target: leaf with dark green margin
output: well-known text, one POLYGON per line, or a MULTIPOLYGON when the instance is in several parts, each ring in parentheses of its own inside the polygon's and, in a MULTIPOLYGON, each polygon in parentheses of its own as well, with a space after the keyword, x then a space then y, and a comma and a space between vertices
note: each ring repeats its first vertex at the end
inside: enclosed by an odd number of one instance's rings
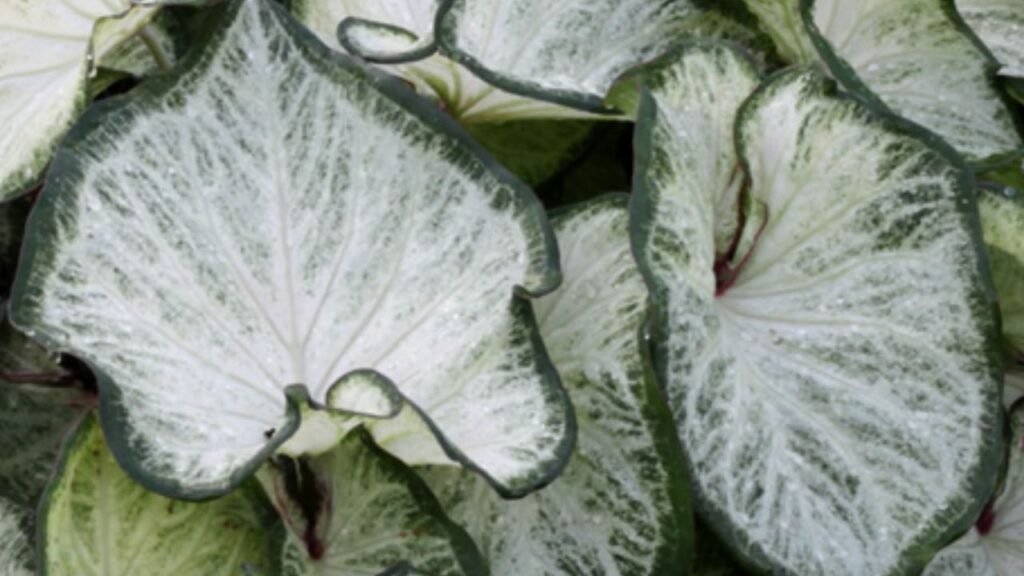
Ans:
POLYGON ((6 1, 0 5, 0 127, 0 202, 26 191, 39 181, 55 146, 86 107, 91 61, 101 59, 156 14, 152 8, 132 8, 130 0, 67 0, 62 2, 42 1, 6 1))
POLYGON ((938 134, 971 161, 978 162, 1024 148, 1015 116, 995 86, 995 65, 956 12, 953 0, 866 0, 858 3, 840 0, 800 0, 804 21, 824 63, 845 88, 881 109, 890 110, 938 134))
POLYGON ((979 186, 978 201, 984 239, 988 249, 995 286, 1001 313, 1003 335, 1014 354, 1024 358, 1024 194, 1011 187, 986 186, 979 186))
POLYGON ((736 110, 706 106, 738 84, 737 57, 720 48, 694 48, 681 56, 673 81, 657 85, 642 104, 636 141, 637 161, 633 210, 634 250, 655 304, 655 364, 675 415, 699 509, 722 539, 748 562, 768 572, 815 576, 914 574, 943 543, 967 528, 994 487, 1001 451, 1001 362, 994 302, 975 206, 973 177, 953 150, 925 131, 894 118, 883 120, 855 102, 834 96, 835 87, 812 71, 792 70, 773 77, 736 110), (761 220, 748 209, 741 233, 755 238, 744 258, 723 269, 719 255, 721 225, 714 207, 723 190, 722 171, 711 161, 735 146, 749 181, 747 206, 760 206, 761 220), (693 128, 697 125, 728 125, 735 115, 736 139, 693 128))
POLYGON ((433 495, 412 470, 374 445, 371 436, 364 429, 349 435, 332 451, 306 461, 299 473, 306 484, 318 492, 316 514, 301 515, 302 504, 290 501, 287 476, 281 463, 261 471, 260 478, 280 509, 290 529, 284 536, 281 552, 281 575, 286 576, 367 576, 385 573, 408 574, 411 568, 433 576, 465 575, 476 576, 486 574, 486 569, 473 542, 464 531, 447 519, 433 495))
POLYGON ((536 185, 546 180, 575 158, 589 141, 594 127, 594 122, 574 120, 536 120, 499 123, 467 124, 468 131, 511 172, 529 185, 536 185))
POLYGON ((526 187, 503 171, 450 119, 396 82, 326 48, 271 0, 238 0, 215 7, 207 43, 167 75, 152 79, 127 95, 95 105, 64 142, 31 218, 12 303, 12 322, 49 348, 86 359, 98 376, 104 431, 120 464, 146 487, 169 496, 198 499, 224 494, 251 474, 298 426, 297 410, 284 393, 293 384, 305 386, 313 402, 334 410, 327 400, 335 384, 370 372, 394 384, 425 425, 406 438, 443 445, 443 451, 413 456, 446 463, 455 460, 483 474, 508 495, 521 495, 548 483, 563 469, 575 436, 571 407, 539 338, 526 297, 545 294, 558 284, 557 247, 541 206, 526 187))
POLYGON ((646 318, 647 291, 633 261, 629 242, 627 196, 607 196, 562 211, 554 219, 566 279, 563 288, 534 303, 542 334, 576 407, 579 435, 576 454, 563 475, 550 486, 521 500, 503 500, 481 480, 456 468, 434 467, 421 471, 452 518, 466 528, 482 548, 494 574, 545 576, 580 574, 636 576, 685 572, 693 557, 693 529, 686 476, 672 418, 641 350, 647 344, 638 336, 646 318))
POLYGON ((28 515, 28 511, 20 507, 0 499, 0 574, 7 576, 29 576, 34 573, 32 569, 33 557, 32 547, 23 529, 24 517, 28 515))
POLYGON ((124 474, 109 451, 95 417, 87 418, 68 444, 62 461, 41 503, 38 536, 41 573, 47 576, 131 576, 144 575, 235 576, 240 573, 243 564, 268 565, 270 549, 265 535, 274 516, 256 485, 250 485, 222 498, 198 504, 171 500, 147 491, 124 474))
POLYGON ((955 0, 956 7, 963 18, 989 50, 1000 64, 999 75, 1024 79, 1024 0, 955 0))
POLYGON ((925 571, 923 576, 1018 576, 1024 573, 1024 403, 1018 403, 1010 414, 1011 439, 1009 447, 1009 461, 1004 483, 999 493, 979 517, 974 527, 956 541, 942 550, 931 562, 925 571))

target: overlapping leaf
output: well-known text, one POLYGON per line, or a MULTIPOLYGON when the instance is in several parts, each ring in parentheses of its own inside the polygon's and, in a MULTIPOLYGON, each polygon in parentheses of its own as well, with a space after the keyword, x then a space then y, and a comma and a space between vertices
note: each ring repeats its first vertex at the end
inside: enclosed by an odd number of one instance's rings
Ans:
POLYGON ((687 455, 697 498, 715 529, 748 560, 772 571, 803 574, 912 574, 935 549, 970 524, 992 488, 1000 453, 999 345, 973 198, 973 180, 952 151, 900 122, 879 119, 858 104, 833 96, 827 83, 813 72, 790 71, 775 77, 746 101, 736 120, 737 146, 750 183, 742 237, 756 239, 722 261, 715 208, 724 188, 718 165, 700 158, 725 158, 734 142, 693 126, 728 125, 736 110, 704 104, 737 85, 736 56, 720 49, 695 49, 682 55, 671 81, 657 86, 642 108, 638 127, 634 249, 653 295, 657 314, 656 359, 687 455))
POLYGON ((236 485, 293 432, 297 423, 283 390, 298 383, 322 406, 335 385, 367 373, 392 382, 425 423, 421 433, 445 446, 437 461, 456 460, 481 472, 506 494, 522 494, 550 481, 563 467, 574 437, 571 407, 546 356, 524 294, 544 294, 558 283, 555 243, 539 205, 526 188, 496 169, 444 115, 368 69, 329 53, 270 0, 238 0, 219 7, 207 44, 173 74, 91 111, 66 141, 30 222, 26 253, 14 292, 12 320, 49 346, 88 359, 99 375, 104 428, 115 455, 134 477, 162 493, 197 499, 222 493, 236 485))
POLYGON ((125 576, 146 575, 234 576, 241 573, 243 565, 270 566, 265 533, 268 527, 265 503, 260 500, 258 488, 240 490, 221 499, 199 504, 171 500, 147 491, 124 474, 107 448, 95 417, 85 421, 68 446, 62 463, 40 506, 40 549, 41 573, 51 576, 125 576))
POLYGON ((550 486, 522 500, 503 501, 484 482, 458 469, 435 467, 423 473, 452 518, 468 529, 485 554, 493 574, 560 575, 564 574, 653 575, 679 570, 689 564, 693 542, 686 481, 671 419, 657 386, 644 367, 637 330, 645 320, 647 293, 630 252, 624 196, 601 198, 557 216, 554 223, 561 247, 566 286, 535 303, 541 331, 576 406, 579 425, 578 449, 565 473, 550 486))
POLYGON ((1015 188, 986 186, 979 189, 978 197, 984 238, 987 245, 1002 319, 1003 334, 1014 353, 1024 357, 1024 197, 1015 188))
POLYGON ((1001 75, 1024 78, 1024 13, 1024 0, 956 0, 956 7, 966 22, 998 60, 1001 67, 999 71, 1001 75))
POLYGON ((5 2, 0 5, 0 127, 0 202, 25 191, 40 178, 55 146, 82 111, 86 102, 86 87, 92 59, 99 59, 142 26, 155 13, 152 8, 132 8, 129 0, 70 0, 63 2, 5 2))
POLYGON ((982 514, 975 525, 962 537, 939 553, 932 561, 924 572, 924 576, 1013 576, 1024 573, 1024 404, 1018 404, 1011 415, 1011 441, 1009 449, 1009 464, 1003 487, 998 495, 982 514))
POLYGON ((413 471, 375 446, 368 432, 361 431, 350 435, 332 451, 314 459, 291 480, 312 484, 309 488, 318 492, 315 513, 303 518, 301 507, 289 501, 287 473, 279 467, 264 477, 264 482, 275 496, 291 530, 286 534, 281 552, 281 575, 286 576, 356 576, 385 574, 419 573, 440 576, 460 575, 477 576, 486 572, 478 551, 467 534, 447 518, 429 490, 413 471))
POLYGON ((973 36, 957 15, 952 0, 922 0, 845 2, 841 0, 800 0, 806 25, 822 59, 836 78, 849 90, 929 129, 942 137, 973 162, 1018 150, 1024 145, 1011 110, 1002 99, 994 81, 995 66, 974 42, 973 36))

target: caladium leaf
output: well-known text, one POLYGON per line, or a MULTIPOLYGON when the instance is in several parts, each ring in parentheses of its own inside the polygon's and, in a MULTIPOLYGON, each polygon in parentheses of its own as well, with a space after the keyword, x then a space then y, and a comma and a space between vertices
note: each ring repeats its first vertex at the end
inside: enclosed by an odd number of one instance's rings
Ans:
POLYGON ((1011 110, 1003 100, 994 83, 994 65, 985 52, 976 45, 973 35, 957 14, 952 0, 909 0, 898 2, 875 0, 852 3, 839 0, 801 0, 805 23, 820 55, 833 75, 849 90, 881 108, 890 110, 935 132, 970 160, 979 161, 1020 149, 1024 145, 1011 110))
POLYGON ((27 537, 23 531, 22 524, 25 512, 22 508, 0 499, 0 572, 6 576, 30 576, 32 572, 32 548, 27 537))
POLYGON ((764 221, 747 218, 757 237, 744 260, 724 273, 716 264, 716 224, 712 199, 722 191, 712 163, 697 171, 688 168, 689 159, 707 155, 705 148, 733 146, 731 141, 688 136, 691 124, 679 121, 680 115, 719 112, 702 104, 735 84, 737 77, 723 50, 696 50, 682 56, 676 82, 660 86, 643 102, 638 127, 633 246, 656 308, 656 364, 678 423, 698 502, 714 529, 750 562, 774 572, 804 574, 893 574, 917 571, 936 548, 967 527, 992 489, 1001 451, 999 383, 1001 356, 973 198, 973 178, 952 150, 916 126, 874 116, 860 104, 833 96, 833 86, 813 72, 796 70, 779 74, 747 100, 736 119, 736 144, 750 180, 749 201, 763 205, 764 221), (673 94, 696 94, 688 106, 673 94))
POLYGON ((679 40, 700 10, 694 2, 683 0, 649 2, 644 0, 564 0, 560 2, 541 0, 452 0, 443 5, 437 20, 436 41, 442 52, 470 69, 481 78, 503 90, 594 112, 606 111, 604 100, 615 81, 626 71, 659 55, 679 40))
POLYGON ((508 93, 482 80, 464 67, 442 55, 433 54, 421 59, 416 56, 426 56, 426 40, 433 47, 433 31, 438 3, 433 1, 411 2, 403 0, 292 0, 291 12, 329 46, 337 50, 350 51, 378 62, 395 64, 386 68, 413 84, 418 93, 438 101, 449 113, 466 125, 552 118, 576 118, 593 116, 575 109, 508 93))
POLYGON ((1024 196, 1014 188, 985 186, 979 189, 978 197, 984 238, 987 245, 1002 319, 1003 335, 1014 353, 1024 358, 1024 196))
POLYGON ((452 518, 468 529, 486 555, 493 574, 561 575, 565 574, 652 575, 681 570, 691 562, 693 539, 687 483, 670 413, 651 374, 645 370, 638 333, 646 318, 647 292, 630 252, 626 196, 603 197, 561 213, 554 222, 562 252, 566 286, 535 303, 541 332, 576 406, 579 425, 578 449, 565 473, 553 484, 523 500, 504 501, 482 481, 456 468, 434 467, 422 472, 452 518))
POLYGON ((144 24, 155 13, 153 8, 131 8, 130 0, 69 0, 65 2, 4 2, 0 7, 0 122, 4 128, 0 133, 0 202, 27 190, 40 178, 55 146, 85 107, 87 94, 86 88, 92 60, 101 58, 144 24))
POLYGON ((985 509, 973 527, 957 541, 944 549, 933 559, 924 572, 925 576, 1015 576, 1024 572, 1024 403, 1019 403, 1010 415, 1011 434, 1008 468, 1001 491, 985 509))
POLYGON ((999 71, 1001 75, 1024 78, 1024 9, 1024 0, 956 0, 956 8, 967 23, 999 62, 1001 67, 999 71))
POLYGON ((286 576, 351 576, 420 573, 436 576, 486 574, 486 569, 472 541, 464 531, 447 519, 433 495, 412 470, 374 445, 370 434, 362 430, 348 436, 330 452, 305 462, 299 471, 290 470, 281 462, 261 473, 261 480, 274 498, 290 530, 284 536, 281 552, 281 575, 286 576), (317 491, 311 511, 302 511, 303 504, 292 502, 288 492, 297 488, 299 492, 317 491), (297 482, 307 483, 305 487, 288 486, 297 482))
POLYGON ((748 9, 759 19, 762 28, 772 39, 780 56, 788 63, 807 63, 816 61, 818 57, 816 49, 810 37, 806 31, 800 13, 799 0, 743 0, 748 9))
POLYGON ((321 406, 335 383, 370 371, 393 383, 444 446, 446 456, 482 472, 507 494, 522 494, 549 482, 563 468, 574 438, 571 406, 545 353, 524 295, 549 292, 559 281, 555 242, 539 203, 523 185, 505 175, 452 121, 398 84, 329 51, 270 0, 238 0, 218 7, 206 45, 169 75, 92 110, 66 140, 29 223, 28 246, 13 293, 12 320, 48 346, 87 359, 98 374, 104 430, 120 463, 145 486, 173 497, 200 498, 226 493, 294 432, 297 417, 283 390, 300 383, 321 406))
POLYGON ((39 554, 42 573, 51 576, 125 576, 143 574, 236 575, 241 572, 243 564, 270 565, 265 533, 273 516, 257 486, 249 486, 220 499, 198 504, 171 500, 147 491, 123 473, 107 448, 100 428, 94 417, 88 417, 67 445, 63 460, 40 505, 39 554))

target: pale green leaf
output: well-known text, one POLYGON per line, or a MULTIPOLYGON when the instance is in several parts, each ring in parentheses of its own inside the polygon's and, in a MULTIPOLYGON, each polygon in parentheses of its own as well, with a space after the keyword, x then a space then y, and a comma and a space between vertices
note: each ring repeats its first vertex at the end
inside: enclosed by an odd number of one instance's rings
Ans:
POLYGON ((573 399, 579 424, 578 448, 569 467, 553 484, 521 500, 503 500, 481 480, 455 468, 434 467, 422 472, 453 519, 466 527, 486 555, 493 574, 552 576, 575 574, 642 576, 669 573, 689 565, 693 542, 687 484, 670 414, 652 377, 646 371, 637 334, 646 317, 647 292, 630 253, 626 196, 606 196, 560 214, 555 220, 566 281, 563 288, 535 303, 543 337, 573 399))
POLYGON ((942 550, 931 562, 925 571, 923 576, 1017 576, 1024 573, 1024 404, 1018 404, 1010 415, 1011 433, 1008 467, 1003 487, 974 527, 956 541, 942 550))
POLYGON ((989 252, 994 282, 999 303, 1004 337, 1015 354, 1024 356, 1024 196, 1012 187, 986 187, 979 188, 978 197, 983 233, 989 252))
POLYGON ((68 444, 62 462, 40 506, 40 557, 43 575, 52 576, 182 576, 238 576, 244 564, 269 565, 270 560, 265 533, 268 527, 266 503, 260 499, 259 489, 241 489, 223 498, 198 504, 175 501, 147 491, 123 473, 107 448, 97 420, 90 416, 68 444))
POLYGON ((811 39, 805 30, 803 21, 800 14, 799 0, 743 0, 747 7, 759 20, 762 28, 772 39, 780 56, 788 63, 807 63, 816 61, 818 57, 817 52, 811 39))
MULTIPOLYGON (((679 151, 683 136, 671 137, 681 106, 666 105, 663 86, 643 102, 638 128, 634 250, 654 298, 656 361, 689 460, 695 496, 713 528, 748 562, 768 571, 806 575, 913 574, 936 549, 969 525, 993 487, 1000 453, 1000 355, 969 173, 949 147, 928 143, 924 130, 874 116, 860 104, 834 96, 828 83, 813 72, 796 70, 777 75, 746 102, 738 115, 736 145, 749 178, 751 199, 765 207, 766 220, 746 222, 760 229, 748 257, 727 275, 716 275, 717 225, 711 200, 721 189, 712 162, 696 173, 686 167, 702 150, 679 151)), ((679 69, 705 71, 704 76, 682 75, 679 89, 696 94, 691 109, 702 110, 701 93, 716 95, 736 81, 721 51, 695 50, 684 54, 679 69)), ((705 139, 693 139, 691 146, 710 147, 705 139)))
POLYGON ((91 59, 100 59, 145 23, 155 12, 149 8, 131 8, 129 0, 68 0, 63 2, 43 1, 7 1, 0 4, 0 127, 0 202, 25 191, 39 180, 54 148, 85 107, 87 96, 86 88, 91 68, 91 59))
POLYGON ((995 84, 993 61, 974 43, 973 36, 957 15, 952 0, 868 0, 860 2, 846 2, 842 0, 801 0, 806 24, 824 62, 846 89, 923 126, 939 135, 970 160, 980 161, 1024 147, 1011 110, 1003 100, 995 84))
POLYGON ((421 439, 444 444, 443 463, 450 457, 482 473, 507 494, 524 494, 550 481, 562 468, 575 437, 570 406, 544 350, 524 296, 545 294, 559 282, 554 240, 539 203, 523 185, 492 169, 490 161, 446 116, 382 76, 324 47, 271 0, 236 0, 217 7, 212 33, 189 61, 121 98, 94 107, 65 142, 34 212, 12 305, 12 321, 49 347, 86 359, 97 371, 109 443, 131 474, 149 488, 179 497, 202 498, 225 493, 247 476, 294 431, 296 420, 283 391, 298 383, 320 407, 332 386, 349 374, 371 371, 393 383, 411 408, 430 422, 421 439))
POLYGON ((331 452, 310 460, 298 471, 288 471, 294 464, 280 461, 261 473, 261 480, 275 498, 290 528, 285 537, 281 554, 281 575, 286 576, 375 576, 394 566, 394 574, 408 574, 410 569, 433 576, 478 575, 485 573, 480 555, 467 534, 447 519, 429 490, 412 470, 374 445, 368 432, 361 431, 349 435, 331 452), (288 499, 289 473, 318 492, 316 515, 302 516, 300 505, 288 499))

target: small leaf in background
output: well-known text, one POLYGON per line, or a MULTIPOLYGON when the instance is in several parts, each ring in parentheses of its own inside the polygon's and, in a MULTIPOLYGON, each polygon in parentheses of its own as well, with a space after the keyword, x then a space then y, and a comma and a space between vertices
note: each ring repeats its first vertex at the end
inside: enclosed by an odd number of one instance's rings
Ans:
POLYGON ((372 371, 392 382, 426 424, 405 439, 444 445, 433 457, 438 462, 458 461, 482 473, 507 495, 521 495, 549 482, 561 471, 575 438, 570 405, 543 348, 525 297, 553 290, 559 278, 553 234, 537 199, 519 182, 490 169, 490 162, 449 118, 391 81, 351 60, 333 55, 271 0, 240 0, 220 5, 206 43, 184 64, 124 96, 96 106, 63 144, 29 223, 25 252, 12 299, 12 322, 48 347, 85 359, 97 370, 107 439, 122 465, 143 485, 169 496, 200 499, 226 493, 250 475, 293 432, 296 422, 284 392, 297 383, 321 406, 334 384, 353 372, 372 371))
POLYGON ((87 101, 87 87, 93 60, 99 60, 143 26, 155 13, 153 8, 133 8, 129 0, 69 0, 62 2, 41 1, 21 2, 3 2, 0 7, 0 86, 0 187, 0 201, 7 200, 27 190, 39 181, 54 148, 84 109, 87 101))
POLYGON ((612 195, 561 211, 553 220, 561 247, 565 283, 558 291, 536 302, 535 309, 552 359, 561 374, 576 407, 579 435, 577 450, 564 474, 548 487, 521 500, 505 501, 477 477, 452 467, 434 467, 421 471, 452 518, 466 528, 482 549, 494 575, 559 576, 565 574, 591 574, 609 576, 636 576, 686 572, 693 553, 693 530, 686 479, 680 449, 673 435, 673 423, 663 398, 644 362, 639 331, 646 319, 647 292, 630 253, 626 195, 612 195))
POLYGON ((171 500, 147 491, 124 474, 107 448, 97 420, 90 416, 67 445, 65 455, 40 507, 39 557, 48 576, 237 576, 245 564, 269 566, 266 534, 270 526, 267 506, 257 487, 251 485, 222 498, 198 504, 171 500))
POLYGON ((1003 334, 1014 356, 1024 359, 1024 193, 1010 187, 985 185, 978 188, 978 201, 984 239, 987 247, 1002 320, 1003 334))
POLYGON ((595 123, 590 121, 568 120, 530 120, 499 123, 469 124, 467 129, 502 165, 528 185, 534 186, 547 180, 576 158, 591 139, 595 123))
POLYGON ((756 237, 745 257, 726 268, 716 265, 723 245, 715 199, 724 197, 721 161, 734 144, 731 130, 695 132, 695 116, 705 125, 729 127, 735 110, 707 105, 738 89, 737 57, 723 48, 696 47, 682 54, 670 82, 659 82, 641 107, 637 139, 637 181, 633 208, 634 248, 656 307, 655 358, 689 463, 698 510, 730 548, 763 571, 809 575, 900 574, 922 569, 929 556, 969 525, 994 487, 1001 449, 1000 354, 993 304, 973 199, 973 179, 957 156, 916 127, 879 118, 855 102, 834 96, 834 87, 814 72, 796 69, 774 76, 747 100, 736 117, 735 145, 750 182, 748 205, 740 229, 756 237), (751 218, 753 205, 761 205, 764 219, 751 218))
POLYGON ((942 550, 931 562, 925 571, 923 576, 1017 576, 1024 573, 1024 403, 1018 403, 1010 414, 1011 440, 1009 446, 1009 462, 1002 488, 994 499, 983 511, 971 529, 956 541, 942 550))
POLYGON ((261 473, 261 479, 284 511, 285 523, 292 528, 284 536, 281 551, 281 575, 286 576, 358 576, 384 574, 424 573, 433 576, 478 576, 486 573, 485 566, 469 536, 447 518, 426 485, 406 466, 374 445, 371 435, 362 430, 347 436, 332 452, 307 460, 300 474, 303 480, 318 492, 316 514, 301 516, 302 505, 289 501, 287 474, 280 463, 261 473))
POLYGON ((927 128, 946 140, 970 161, 979 162, 1021 149, 1024 143, 1018 131, 1015 116, 996 88, 993 75, 995 66, 960 19, 949 0, 919 0, 848 2, 841 0, 800 0, 805 23, 824 63, 833 75, 847 90, 927 128))
POLYGON ((746 6, 759 20, 761 29, 771 37, 779 54, 786 63, 809 63, 817 61, 818 54, 813 42, 806 31, 800 13, 800 0, 743 0, 746 6))

